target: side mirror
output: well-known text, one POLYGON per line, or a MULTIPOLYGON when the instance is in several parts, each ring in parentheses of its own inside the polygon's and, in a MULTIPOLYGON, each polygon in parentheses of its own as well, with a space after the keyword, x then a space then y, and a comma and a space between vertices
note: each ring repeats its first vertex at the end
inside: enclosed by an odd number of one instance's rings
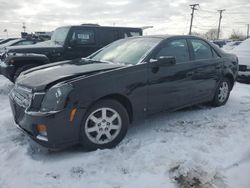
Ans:
POLYGON ((73 39, 69 41, 70 48, 71 47, 75 47, 77 44, 77 40, 75 39, 73 39))
POLYGON ((163 66, 167 66, 176 64, 176 58, 172 56, 162 56, 157 59, 152 59, 151 58, 150 63, 152 63, 152 65, 160 67, 163 66))

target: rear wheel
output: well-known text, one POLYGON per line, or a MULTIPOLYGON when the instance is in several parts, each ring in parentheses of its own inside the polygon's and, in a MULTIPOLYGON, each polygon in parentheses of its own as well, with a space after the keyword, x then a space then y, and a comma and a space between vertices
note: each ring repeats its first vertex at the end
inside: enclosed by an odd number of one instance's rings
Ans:
POLYGON ((30 64, 28 65, 26 65, 21 67, 17 69, 13 77, 12 81, 15 82, 19 75, 23 72, 29 69, 36 67, 38 65, 30 64))
POLYGON ((230 80, 227 78, 223 78, 225 79, 222 79, 215 93, 214 100, 213 98, 212 105, 217 107, 220 106, 224 105, 228 101, 229 95, 230 97, 231 87, 232 87, 231 84, 230 80))
POLYGON ((129 119, 128 114, 124 106, 117 101, 108 99, 100 101, 91 107, 86 114, 83 120, 81 130, 82 145, 88 150, 92 150, 108 148, 112 148, 116 146, 126 135, 129 123, 129 119))

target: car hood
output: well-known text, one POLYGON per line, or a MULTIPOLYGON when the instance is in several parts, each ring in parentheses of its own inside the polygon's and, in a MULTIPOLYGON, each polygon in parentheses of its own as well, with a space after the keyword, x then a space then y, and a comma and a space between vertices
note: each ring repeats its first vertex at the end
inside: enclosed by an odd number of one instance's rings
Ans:
POLYGON ((123 67, 123 65, 99 62, 90 62, 86 60, 82 60, 78 59, 79 60, 67 61, 59 62, 34 68, 24 72, 19 76, 16 82, 16 84, 33 90, 34 91, 42 91, 52 86, 57 83, 81 76, 93 74, 96 74, 100 72, 106 71, 123 67))
POLYGON ((53 49, 62 48, 62 46, 51 41, 44 41, 46 42, 41 42, 34 44, 30 45, 26 45, 14 46, 6 47, 6 51, 10 52, 23 53, 41 53, 45 51, 47 51, 53 49))

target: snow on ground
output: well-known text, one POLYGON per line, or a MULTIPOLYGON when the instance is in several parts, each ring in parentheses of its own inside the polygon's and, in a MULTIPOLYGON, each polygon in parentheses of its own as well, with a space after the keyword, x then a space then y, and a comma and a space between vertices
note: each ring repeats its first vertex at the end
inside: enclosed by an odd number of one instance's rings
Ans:
POLYGON ((65 188, 71 187, 106 188, 132 188, 136 187, 151 188, 167 188, 182 187, 187 188, 192 186, 198 188, 222 187, 237 188, 250 188, 249 174, 250 168, 250 144, 249 140, 250 132, 250 85, 237 84, 234 89, 227 105, 219 108, 214 108, 204 105, 194 107, 172 113, 162 113, 133 126, 129 131, 124 141, 115 149, 90 152, 83 151, 81 147, 74 147, 63 151, 51 152, 37 145, 15 127, 9 106, 7 94, 12 86, 6 79, 0 76, 0 95, 1 99, 0 110, 0 188, 14 188, 18 187, 33 188, 65 188))

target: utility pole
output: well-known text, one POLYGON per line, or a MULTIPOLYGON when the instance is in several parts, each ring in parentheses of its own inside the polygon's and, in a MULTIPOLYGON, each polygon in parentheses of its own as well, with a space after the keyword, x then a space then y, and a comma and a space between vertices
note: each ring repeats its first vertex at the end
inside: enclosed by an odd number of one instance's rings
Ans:
POLYGON ((226 10, 224 9, 220 10, 217 11, 220 13, 219 22, 217 33, 217 41, 219 39, 220 35, 221 22, 222 18, 222 13, 226 10))
POLYGON ((247 24, 247 40, 249 37, 250 24, 247 24))
POLYGON ((189 35, 193 34, 192 33, 192 29, 193 23, 194 11, 199 9, 195 8, 200 5, 198 4, 191 4, 190 6, 192 10, 191 17, 191 22, 190 24, 189 35))
POLYGON ((25 34, 26 30, 25 22, 23 22, 23 26, 22 27, 24 31, 25 34))

